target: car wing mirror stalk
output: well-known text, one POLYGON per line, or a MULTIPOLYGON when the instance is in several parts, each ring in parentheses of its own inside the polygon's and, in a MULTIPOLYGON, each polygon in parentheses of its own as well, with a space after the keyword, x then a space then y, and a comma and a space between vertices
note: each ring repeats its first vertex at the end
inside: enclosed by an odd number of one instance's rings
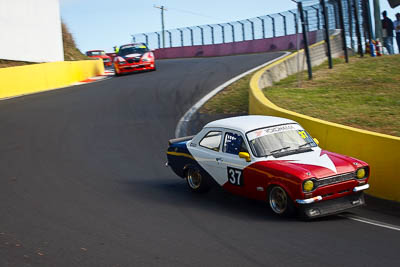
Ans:
POLYGON ((239 155, 239 157, 244 159, 248 162, 249 162, 251 161, 250 154, 246 152, 240 152, 239 155))

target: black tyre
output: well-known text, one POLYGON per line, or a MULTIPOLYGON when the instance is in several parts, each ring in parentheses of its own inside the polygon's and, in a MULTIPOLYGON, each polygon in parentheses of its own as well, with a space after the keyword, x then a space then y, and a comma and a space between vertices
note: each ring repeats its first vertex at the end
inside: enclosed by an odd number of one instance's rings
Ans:
POLYGON ((282 187, 276 185, 271 187, 268 193, 268 203, 272 211, 277 214, 283 216, 290 216, 294 214, 295 210, 295 209, 294 205, 291 199, 287 193, 282 187))
POLYGON ((209 186, 207 179, 203 176, 202 175, 199 169, 195 168, 189 168, 186 172, 186 180, 188 185, 192 192, 201 193, 207 192, 210 188, 210 184, 209 186))

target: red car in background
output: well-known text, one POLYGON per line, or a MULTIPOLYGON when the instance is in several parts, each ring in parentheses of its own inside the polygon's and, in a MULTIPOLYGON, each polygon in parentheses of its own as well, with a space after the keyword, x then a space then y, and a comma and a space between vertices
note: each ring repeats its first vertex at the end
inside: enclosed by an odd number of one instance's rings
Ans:
POLYGON ((106 55, 108 55, 111 59, 112 63, 114 60, 114 59, 117 55, 117 53, 113 52, 111 53, 106 53, 106 55))
POLYGON ((120 46, 119 50, 116 57, 114 59, 114 65, 115 73, 117 76, 125 73, 129 73, 139 71, 143 71, 147 70, 154 71, 156 70, 154 54, 150 50, 144 43, 131 43, 133 44, 128 44, 120 46))
POLYGON ((88 57, 97 58, 101 58, 103 60, 104 66, 112 66, 112 62, 111 57, 106 54, 104 50, 89 50, 91 51, 87 51, 86 54, 88 57))

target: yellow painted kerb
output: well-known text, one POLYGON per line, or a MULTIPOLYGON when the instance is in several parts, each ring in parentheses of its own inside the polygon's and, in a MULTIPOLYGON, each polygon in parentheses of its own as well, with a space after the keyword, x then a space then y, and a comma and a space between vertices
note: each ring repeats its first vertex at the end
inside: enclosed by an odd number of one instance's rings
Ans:
POLYGON ((250 82, 249 101, 249 114, 256 114, 283 117, 299 122, 308 132, 319 140, 322 148, 360 159, 368 163, 371 168, 370 189, 366 192, 371 195, 389 200, 400 201, 400 175, 398 170, 400 163, 400 138, 392 136, 354 128, 318 119, 281 108, 274 104, 266 98, 259 86, 260 79, 265 71, 273 72, 275 67, 280 65, 290 58, 296 55, 296 52, 256 72, 252 77, 250 82))

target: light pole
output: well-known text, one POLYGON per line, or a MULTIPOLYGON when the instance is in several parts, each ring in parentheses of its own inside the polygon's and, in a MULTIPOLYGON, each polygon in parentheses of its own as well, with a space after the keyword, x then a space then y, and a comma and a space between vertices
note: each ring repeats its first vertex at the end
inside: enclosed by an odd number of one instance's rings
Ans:
POLYGON ((167 10, 164 6, 158 7, 160 6, 154 6, 154 8, 157 8, 161 10, 161 18, 162 34, 162 38, 163 48, 165 48, 165 36, 164 19, 164 11, 168 11, 167 10))

